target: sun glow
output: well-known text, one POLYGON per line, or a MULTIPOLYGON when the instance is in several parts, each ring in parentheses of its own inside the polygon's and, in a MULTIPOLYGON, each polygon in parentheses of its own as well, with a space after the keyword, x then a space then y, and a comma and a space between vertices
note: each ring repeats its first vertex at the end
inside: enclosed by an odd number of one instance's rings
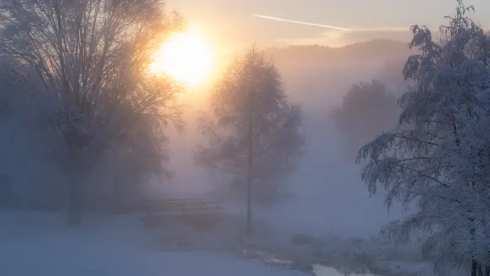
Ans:
POLYGON ((202 83, 209 77, 213 62, 213 53, 210 46, 206 42, 199 34, 188 30, 185 32, 176 33, 163 43, 162 47, 155 53, 153 62, 150 68, 151 72, 158 75, 162 74, 171 76, 178 81, 190 86, 196 86, 202 83))

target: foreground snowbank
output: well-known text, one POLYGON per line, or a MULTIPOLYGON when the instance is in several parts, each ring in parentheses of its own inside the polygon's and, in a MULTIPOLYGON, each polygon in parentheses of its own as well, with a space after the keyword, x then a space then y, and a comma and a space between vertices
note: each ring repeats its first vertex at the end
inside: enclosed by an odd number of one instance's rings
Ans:
POLYGON ((307 275, 302 273, 267 266, 258 261, 246 260, 230 255, 206 252, 184 252, 156 251, 150 250, 146 243, 151 242, 136 219, 108 219, 107 217, 93 218, 79 229, 71 229, 64 226, 63 217, 58 214, 51 214, 12 212, 0 212, 0 275, 5 276, 158 276, 164 275, 169 276, 258 276, 265 275, 296 276, 307 275))

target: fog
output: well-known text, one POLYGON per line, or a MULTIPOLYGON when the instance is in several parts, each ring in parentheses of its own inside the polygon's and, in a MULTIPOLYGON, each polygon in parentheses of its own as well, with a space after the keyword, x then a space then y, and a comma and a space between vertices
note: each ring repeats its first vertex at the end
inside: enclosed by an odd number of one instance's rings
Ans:
MULTIPOLYGON (((323 276, 354 275, 389 276, 444 275, 490 276, 488 226, 490 161, 484 153, 489 151, 489 33, 469 16, 475 8, 456 0, 455 16, 446 16, 438 31, 410 14, 410 21, 421 23, 406 30, 396 9, 405 13, 411 9, 397 5, 383 20, 384 9, 371 9, 377 20, 368 23, 365 10, 329 3, 327 9, 335 17, 297 15, 308 7, 320 12, 319 3, 307 5, 288 3, 290 14, 269 10, 273 6, 245 6, 223 0, 199 9, 199 14, 168 10, 163 0, 140 1, 84 0, 32 1, 0 0, 0 243, 0 275, 127 276, 139 275, 206 276, 242 275, 323 276), (207 9, 232 8, 222 16, 207 9), (220 20, 206 20, 206 15, 220 20)), ((423 7, 431 22, 435 23, 430 6, 423 7)))
MULTIPOLYGON (((401 72, 404 61, 410 52, 404 43, 379 40, 336 49, 316 46, 291 47, 286 49, 270 49, 266 51, 279 69, 282 75, 285 89, 292 102, 301 103, 304 113, 302 131, 306 139, 305 153, 301 160, 299 169, 283 184, 288 186, 288 196, 278 203, 268 207, 254 206, 254 216, 265 219, 287 233, 308 233, 316 235, 330 234, 354 237, 369 237, 377 235, 382 225, 405 214, 404 208, 396 206, 389 212, 383 204, 383 193, 370 197, 366 186, 360 179, 361 165, 355 163, 355 156, 349 154, 330 116, 333 109, 341 104, 344 95, 352 85, 361 81, 369 81, 375 78, 385 83, 392 89, 403 89, 401 72)), ((170 151, 170 167, 177 173, 174 178, 160 185, 158 180, 153 183, 152 195, 161 194, 167 197, 193 197, 212 196, 220 180, 219 175, 212 175, 194 165, 192 156, 195 145, 201 141, 195 123, 197 110, 203 110, 205 95, 210 91, 196 90, 201 95, 197 100, 190 95, 186 99, 188 106, 185 114, 187 125, 182 133, 173 132, 171 136, 170 151)), ((226 208, 243 214, 245 210, 245 201, 228 201, 226 208)), ((366 142, 375 137, 366 137, 366 142)))
MULTIPOLYGON (((361 81, 369 81, 376 77, 394 90, 402 88, 401 71, 404 61, 410 52, 405 43, 382 40, 377 40, 338 48, 315 46, 295 46, 279 49, 266 49, 265 53, 275 64, 282 75, 285 90, 292 102, 301 104, 304 112, 304 120, 301 129, 306 141, 304 152, 299 167, 284 184, 287 194, 277 203, 266 206, 254 205, 254 215, 276 225, 285 233, 304 232, 317 235, 328 234, 363 237, 377 235, 379 228, 388 221, 403 215, 403 209, 396 206, 389 213, 384 206, 382 193, 370 198, 366 187, 360 179, 361 165, 355 164, 355 149, 346 150, 346 145, 334 126, 331 116, 332 110, 340 105, 344 96, 352 85, 361 81)), ((2 168, 2 173, 15 187, 13 192, 23 196, 18 200, 30 206, 63 205, 66 200, 63 195, 66 191, 66 176, 59 166, 59 156, 51 154, 60 144, 58 136, 49 136, 52 130, 46 125, 32 127, 37 124, 24 111, 19 113, 14 112, 2 130, 1 139, 9 146, 1 148, 7 161, 2 168)), ((164 165, 175 173, 171 179, 153 175, 145 192, 145 198, 215 197, 224 183, 219 174, 213 175, 195 165, 192 152, 203 139, 196 126, 197 113, 207 107, 207 98, 211 89, 212 85, 207 88, 195 88, 180 99, 185 105, 183 119, 187 125, 181 132, 169 125, 165 130, 168 136, 169 163, 164 165)), ((94 195, 87 200, 103 202, 111 200, 111 186, 102 184, 120 181, 115 174, 123 172, 128 185, 138 187, 130 177, 131 160, 108 154, 90 176, 90 190, 94 195)), ((13 99, 10 109, 29 110, 35 105, 39 106, 39 100, 7 94, 13 99), (25 106, 16 108, 16 102, 25 106)), ((227 211, 245 214, 245 200, 228 199, 226 205, 227 211)), ((365 137, 366 142, 375 137, 365 137)))
MULTIPOLYGON (((342 105, 344 97, 354 84, 378 79, 394 92, 403 89, 401 70, 409 51, 404 43, 380 40, 338 48, 303 46, 265 50, 265 55, 274 62, 282 76, 283 86, 291 102, 301 104, 303 111, 303 123, 300 129, 305 139, 304 153, 296 170, 280 183, 285 188, 270 202, 252 203, 254 232, 245 236, 247 203, 244 193, 231 195, 226 188, 230 186, 223 174, 211 174, 194 163, 194 149, 205 140, 197 127, 198 114, 207 109, 213 85, 191 89, 179 98, 185 128, 180 131, 170 122, 156 135, 166 147, 156 147, 151 132, 130 131, 128 144, 118 144, 94 160, 88 171, 66 165, 66 144, 58 129, 49 122, 40 122, 36 116, 47 116, 35 112, 49 111, 39 94, 9 92, 4 95, 10 101, 0 134, 0 151, 4 157, 0 173, 0 203, 6 208, 0 211, 0 240, 8 242, 3 252, 0 265, 23 262, 27 251, 34 257, 27 257, 28 262, 43 262, 39 267, 46 271, 65 263, 77 263, 80 267, 64 267, 59 271, 86 270, 86 264, 76 262, 82 259, 104 271, 117 271, 114 275, 132 275, 147 271, 184 271, 182 275, 199 274, 188 270, 189 263, 225 267, 227 272, 211 272, 205 275, 227 275, 237 266, 223 258, 247 259, 257 253, 258 267, 269 272, 269 253, 277 257, 280 267, 283 260, 291 260, 294 276, 299 271, 311 272, 312 265, 319 276, 318 264, 351 271, 380 270, 379 275, 388 275, 382 261, 343 256, 362 252, 371 256, 386 255, 389 262, 407 259, 418 260, 418 251, 406 246, 407 253, 394 254, 390 245, 369 238, 377 237, 381 226, 406 214, 400 206, 394 206, 389 212, 383 204, 383 192, 370 197, 366 186, 360 179, 362 164, 355 164, 355 152, 340 133, 332 115, 334 110, 342 105), (148 199, 189 199, 193 198, 216 199, 223 201, 224 213, 203 208, 197 216, 178 206, 168 213, 164 204, 153 214, 144 209, 148 199), (79 178, 86 182, 83 193, 83 223, 76 228, 66 228, 66 217, 70 218, 70 184, 79 178), (57 254, 53 265, 39 257, 46 248, 52 248, 57 254), (292 241, 301 234, 312 238, 309 245, 297 246, 292 241), (188 248, 208 251, 194 257, 186 252, 179 254, 169 250, 186 250, 188 248), (161 164, 172 174, 161 174, 159 163, 164 158, 167 153, 168 161, 161 164), (212 231, 199 223, 212 223, 212 231), (315 248, 326 245, 323 250, 318 256, 315 248), (214 256, 214 249, 226 254, 214 256), (134 153, 126 148, 137 145, 134 153), (74 250, 83 254, 71 257, 74 250), (94 252, 104 252, 104 259, 94 252), (25 236, 37 237, 33 242, 25 236), (333 260, 332 254, 341 254, 333 260)), ((374 138, 371 133, 354 140, 366 142, 374 138)), ((244 275, 266 275, 261 272, 244 272, 244 275)), ((412 271, 413 263, 407 263, 404 269, 412 271)), ((379 130, 379 122, 373 121, 372 126, 379 130)), ((24 266, 16 266, 20 272, 24 266)))

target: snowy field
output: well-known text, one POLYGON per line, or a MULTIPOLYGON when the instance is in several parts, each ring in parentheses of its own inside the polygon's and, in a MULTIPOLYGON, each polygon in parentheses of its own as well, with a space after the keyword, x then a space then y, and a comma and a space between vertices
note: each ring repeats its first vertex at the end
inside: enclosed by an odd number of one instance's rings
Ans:
POLYGON ((265 265, 258 261, 243 259, 229 255, 207 252, 179 252, 151 250, 147 245, 148 240, 138 221, 123 219, 116 219, 108 221, 107 218, 92 219, 79 229, 73 229, 67 228, 59 214, 38 214, 4 212, 0 214, 0 276, 162 276, 243 276, 278 275, 282 276, 307 275, 300 272, 284 270, 265 265))
MULTIPOLYGON (((73 229, 65 226, 64 217, 59 214, 12 212, 0 212, 0 275, 5 276, 149 276, 157 275, 176 276, 245 276, 276 275, 281 276, 298 275, 339 276, 343 274, 358 275, 370 275, 369 270, 375 270, 380 275, 430 275, 429 267, 425 264, 409 258, 410 254, 396 253, 387 247, 367 241, 352 241, 332 238, 315 241, 313 246, 292 246, 284 242, 283 237, 273 239, 264 232, 263 238, 243 240, 243 236, 223 233, 216 235, 208 235, 176 229, 157 229, 147 230, 137 218, 99 216, 89 218, 81 228, 73 229), (289 269, 276 265, 281 261, 292 263, 289 269), (398 261, 393 258, 396 254, 405 261, 398 261), (319 263, 332 267, 315 266, 319 263)), ((229 231, 235 233, 240 231, 229 231)))

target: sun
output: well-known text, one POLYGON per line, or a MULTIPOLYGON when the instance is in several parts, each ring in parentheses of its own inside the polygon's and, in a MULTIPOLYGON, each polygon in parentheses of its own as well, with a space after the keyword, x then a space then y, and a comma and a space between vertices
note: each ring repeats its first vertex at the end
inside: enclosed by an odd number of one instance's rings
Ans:
POLYGON ((211 48, 204 38, 194 31, 189 30, 173 34, 169 39, 165 41, 160 49, 154 54, 153 61, 150 67, 151 72, 157 75, 168 75, 188 86, 196 86, 200 84, 208 78, 213 64, 213 53, 211 48))

